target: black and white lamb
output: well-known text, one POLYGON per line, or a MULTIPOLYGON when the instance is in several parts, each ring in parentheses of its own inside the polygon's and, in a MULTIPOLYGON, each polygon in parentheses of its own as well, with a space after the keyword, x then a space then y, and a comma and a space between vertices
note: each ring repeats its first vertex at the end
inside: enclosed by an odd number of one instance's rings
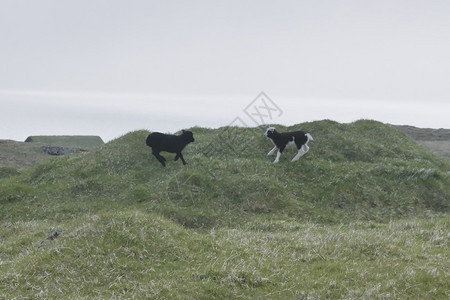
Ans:
POLYGON ((303 155, 308 152, 309 148, 307 144, 309 141, 314 140, 310 134, 303 131, 287 132, 280 133, 273 127, 269 127, 265 132, 264 136, 270 139, 274 145, 274 147, 268 154, 269 156, 274 154, 276 150, 278 150, 276 158, 273 163, 278 163, 282 152, 286 149, 295 147, 298 149, 298 153, 296 155, 292 160, 292 162, 296 161, 303 155))
POLYGON ((181 135, 170 135, 157 132, 154 132, 148 135, 146 142, 147 145, 152 148, 152 153, 165 168, 166 165, 165 163, 166 159, 159 153, 162 151, 173 153, 176 153, 175 161, 181 158, 183 165, 187 164, 181 152, 189 143, 194 142, 193 132, 183 130, 181 135))

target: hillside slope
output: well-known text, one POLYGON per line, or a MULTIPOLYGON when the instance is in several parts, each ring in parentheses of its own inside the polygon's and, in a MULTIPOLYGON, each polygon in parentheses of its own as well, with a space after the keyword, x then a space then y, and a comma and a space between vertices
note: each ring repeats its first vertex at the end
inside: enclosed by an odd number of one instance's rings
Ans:
MULTIPOLYGON (((290 158, 296 154, 290 151, 283 155, 279 164, 272 164, 272 159, 265 155, 271 147, 271 142, 262 137, 263 128, 224 128, 216 130, 192 128, 197 141, 185 148, 185 155, 188 165, 183 167, 180 162, 172 162, 174 155, 165 154, 169 162, 167 168, 163 168, 154 158, 145 143, 146 131, 133 132, 111 142, 103 147, 84 155, 74 155, 51 161, 24 172, 23 176, 12 178, 13 185, 7 184, 12 194, 16 193, 13 186, 18 185, 30 191, 29 197, 40 199, 44 193, 49 199, 58 198, 55 209, 65 203, 59 199, 69 199, 80 203, 80 209, 98 205, 92 198, 122 205, 140 204, 165 215, 186 226, 199 227, 218 226, 232 218, 240 219, 243 214, 275 213, 301 220, 332 222, 360 219, 385 219, 420 214, 427 210, 447 212, 449 208, 449 179, 446 173, 450 169, 449 161, 434 154, 391 126, 372 121, 360 121, 345 125, 330 121, 322 121, 296 125, 289 128, 278 126, 280 130, 302 128, 314 136, 310 152, 296 163, 290 163, 290 158)), ((30 204, 30 212, 38 217, 44 212, 30 204)), ((0 197, 1 202, 11 202, 12 195, 5 193, 0 197)), ((34 204, 40 207, 40 201, 34 200, 34 204)))
POLYGON ((272 164, 273 158, 266 155, 273 145, 262 136, 265 128, 225 128, 218 129, 192 128, 196 141, 186 147, 183 153, 188 165, 173 161, 175 155, 164 153, 168 167, 163 168, 145 144, 146 130, 131 132, 88 153, 59 157, 0 180, 0 235, 4 242, 0 247, 0 294, 6 298, 22 297, 113 298, 233 298, 242 297, 297 298, 301 297, 366 298, 394 293, 398 297, 443 297, 448 289, 448 246, 450 183, 448 160, 435 154, 390 125, 364 120, 345 125, 325 120, 286 127, 278 126, 279 131, 301 129, 310 132, 314 139, 307 154, 295 163, 289 162, 296 152, 284 153, 277 165, 272 164), (63 233, 60 237, 41 243, 53 229, 63 233))
POLYGON ((100 137, 96 136, 34 136, 26 138, 28 139, 24 142, 20 142, 11 140, 0 140, 0 177, 3 177, 3 173, 18 173, 19 170, 33 166, 51 159, 56 155, 60 155, 65 153, 84 152, 104 145, 104 143, 100 137))
POLYGON ((66 136, 60 135, 54 136, 49 135, 45 136, 30 136, 24 141, 30 143, 36 143, 36 142, 51 146, 56 146, 72 148, 81 148, 87 150, 92 149, 103 146, 104 144, 103 140, 99 136, 73 135, 66 136))
POLYGON ((3 168, 16 169, 16 174, 18 169, 22 169, 30 167, 47 160, 52 157, 43 152, 42 147, 45 145, 37 143, 28 143, 20 142, 9 140, 0 140, 0 171, 2 167, 3 168))
POLYGON ((425 145, 433 151, 450 159, 450 129, 441 129, 419 128, 412 126, 403 125, 401 126, 394 126, 404 132, 409 136, 420 143, 425 145))

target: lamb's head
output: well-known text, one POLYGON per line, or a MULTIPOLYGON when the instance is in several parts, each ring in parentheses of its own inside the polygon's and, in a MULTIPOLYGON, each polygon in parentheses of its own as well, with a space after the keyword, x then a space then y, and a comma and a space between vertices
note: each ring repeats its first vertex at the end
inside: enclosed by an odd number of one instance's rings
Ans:
POLYGON ((267 128, 267 129, 264 135, 264 136, 268 138, 272 138, 273 135, 276 131, 275 127, 271 127, 267 128))
POLYGON ((181 133, 182 138, 187 144, 195 141, 193 135, 194 134, 190 131, 184 130, 182 130, 182 135, 181 133))

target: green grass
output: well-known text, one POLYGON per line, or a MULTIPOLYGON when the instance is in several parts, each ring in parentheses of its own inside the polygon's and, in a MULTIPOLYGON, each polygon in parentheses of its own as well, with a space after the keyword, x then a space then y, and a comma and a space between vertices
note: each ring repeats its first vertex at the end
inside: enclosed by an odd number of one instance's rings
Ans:
POLYGON ((145 145, 146 131, 131 132, 88 153, 63 156, 14 174, 7 170, 0 182, 0 298, 88 299, 133 298, 181 299, 242 298, 283 299, 321 298, 372 299, 423 298, 446 299, 450 296, 449 224, 450 166, 448 159, 437 156, 393 127, 378 122, 362 120, 347 125, 325 120, 288 127, 276 126, 281 130, 303 129, 311 133, 314 139, 307 154, 295 163, 289 162, 296 152, 286 152, 275 166, 266 155, 272 144, 261 136, 265 128, 224 128, 218 129, 192 128, 196 141, 182 152, 189 165, 173 162, 174 155, 166 153, 167 167, 163 168, 145 145), (62 236, 40 245, 53 230, 62 231, 62 236))

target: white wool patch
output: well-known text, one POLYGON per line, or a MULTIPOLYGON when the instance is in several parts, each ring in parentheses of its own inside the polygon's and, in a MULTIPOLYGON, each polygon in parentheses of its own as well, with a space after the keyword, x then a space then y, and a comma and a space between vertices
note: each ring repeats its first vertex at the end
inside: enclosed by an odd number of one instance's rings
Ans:
POLYGON ((289 141, 286 145, 286 149, 291 148, 295 148, 297 147, 295 142, 295 138, 291 141, 289 141))

